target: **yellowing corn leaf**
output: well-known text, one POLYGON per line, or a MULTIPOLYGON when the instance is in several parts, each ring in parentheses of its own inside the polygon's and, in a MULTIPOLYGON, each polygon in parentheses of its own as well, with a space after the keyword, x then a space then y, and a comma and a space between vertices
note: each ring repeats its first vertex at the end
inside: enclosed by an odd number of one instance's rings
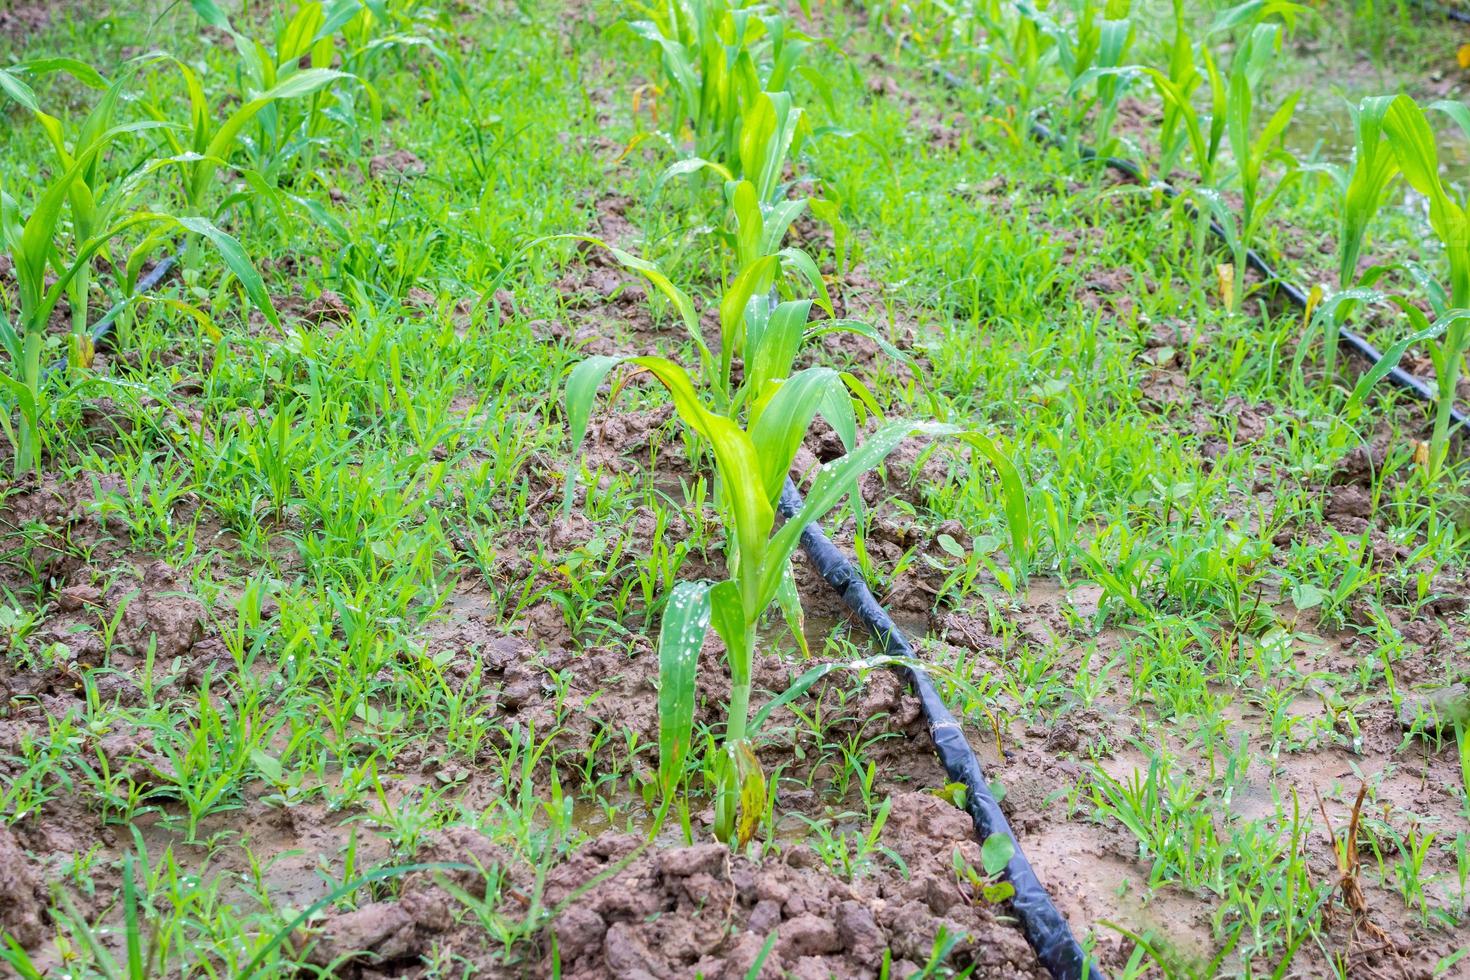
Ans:
POLYGON ((73 334, 74 360, 76 366, 86 369, 91 369, 95 360, 96 348, 92 337, 88 334, 73 334))
POLYGON ((763 773, 749 741, 743 740, 731 748, 734 765, 739 781, 739 807, 735 838, 739 846, 743 846, 752 839, 766 809, 767 799, 767 788, 763 773))
POLYGON ((1217 284, 1220 297, 1222 302, 1227 309, 1234 309, 1235 283, 1235 271, 1232 263, 1223 263, 1216 266, 1217 284))
POLYGON ((1460 46, 1457 52, 1457 62, 1460 68, 1470 70, 1470 44, 1465 44, 1460 46))
POLYGON ((1304 329, 1310 324, 1315 311, 1323 299, 1324 291, 1320 285, 1314 285, 1310 291, 1304 313, 1303 322, 1304 329))
POLYGON ((1414 443, 1413 460, 1414 464, 1423 468, 1427 468, 1430 460, 1429 442, 1420 440, 1414 443))

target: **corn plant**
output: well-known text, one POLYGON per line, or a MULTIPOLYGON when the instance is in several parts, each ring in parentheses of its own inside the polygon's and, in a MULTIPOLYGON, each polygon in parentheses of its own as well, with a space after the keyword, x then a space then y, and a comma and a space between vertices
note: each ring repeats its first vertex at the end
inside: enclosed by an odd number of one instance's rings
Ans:
MULTIPOLYGON (((65 296, 73 303, 74 348, 85 363, 91 351, 77 348, 86 342, 86 294, 75 289, 78 278, 88 275, 94 257, 105 255, 116 239, 136 229, 199 235, 213 242, 254 303, 274 319, 274 313, 262 283, 237 242, 206 219, 128 208, 142 181, 159 166, 142 167, 118 182, 107 181, 97 161, 121 135, 159 127, 150 121, 109 125, 118 96, 117 85, 106 87, 102 109, 94 110, 69 141, 60 121, 41 110, 33 92, 14 72, 0 72, 0 87, 41 121, 55 150, 56 166, 49 182, 33 197, 15 197, 0 183, 0 247, 10 254, 17 282, 18 312, 0 306, 0 350, 7 356, 0 380, 9 402, 0 413, 0 425, 14 450, 14 469, 17 477, 40 466, 41 425, 48 412, 43 364, 52 314, 65 296), (18 423, 11 422, 12 407, 19 415, 18 423)), ((162 237, 153 233, 136 246, 126 260, 124 276, 129 283, 162 237)))
POLYGON ((1105 151, 1119 101, 1128 84, 1130 75, 1115 71, 1124 65, 1135 36, 1133 23, 1130 18, 1131 0, 1072 0, 1070 5, 1075 18, 1071 25, 1060 24, 1041 9, 1024 0, 1017 5, 1023 16, 1034 21, 1040 31, 1052 40, 1059 64, 1070 83, 1067 99, 1073 103, 1074 125, 1095 109, 1095 140, 1100 151, 1105 151), (1093 88, 1092 99, 1078 99, 1089 86, 1093 88))
POLYGON ((1366 294, 1355 291, 1359 278, 1357 269, 1368 227, 1386 199, 1387 191, 1400 172, 1393 148, 1383 130, 1384 117, 1394 98, 1390 96, 1365 98, 1354 110, 1355 144, 1352 161, 1346 170, 1334 171, 1342 201, 1339 228, 1338 294, 1318 313, 1324 327, 1324 374, 1329 385, 1336 376, 1336 360, 1342 328, 1356 303, 1366 294))
MULTIPOLYGON (((374 89, 356 76, 329 68, 337 54, 336 35, 361 15, 364 0, 334 0, 328 7, 314 0, 302 4, 292 18, 282 22, 270 43, 241 34, 212 0, 190 0, 194 10, 205 23, 230 35, 240 61, 237 77, 241 107, 214 131, 208 124, 210 115, 196 71, 180 63, 191 102, 193 153, 204 153, 206 147, 226 150, 243 141, 240 132, 247 123, 256 122, 255 139, 248 144, 253 153, 253 169, 272 183, 284 166, 321 138, 333 114, 338 118, 351 116, 351 103, 346 89, 326 90, 337 79, 353 78, 365 90, 375 116, 379 113, 374 89)), ((188 178, 191 195, 200 196, 200 173, 211 174, 223 157, 211 156, 188 178)))
MULTIPOLYGON (((1437 476, 1447 456, 1451 415, 1457 385, 1470 345, 1470 218, 1466 196, 1447 181, 1441 171, 1435 135, 1422 108, 1409 96, 1399 95, 1388 104, 1382 116, 1383 131, 1391 145, 1399 171, 1414 190, 1427 199, 1429 223, 1444 252, 1449 278, 1449 290, 1426 278, 1430 299, 1438 320, 1430 325, 1420 313, 1415 324, 1421 332, 1442 332, 1442 337, 1429 347, 1436 374, 1437 399, 1428 470, 1431 480, 1437 476)), ((1470 135, 1470 112, 1463 103, 1439 102, 1431 107, 1448 115, 1470 135)), ((1414 309, 1407 304, 1400 304, 1407 311, 1414 309)))
MULTIPOLYGON (((90 66, 72 59, 58 58, 23 64, 0 71, 0 89, 31 114, 46 136, 56 173, 66 173, 80 157, 87 161, 68 185, 69 224, 64 229, 76 245, 93 239, 134 196, 149 169, 134 169, 130 174, 114 173, 106 149, 118 136, 166 127, 165 122, 119 122, 125 88, 139 69, 157 58, 145 57, 129 62, 110 84, 90 66), (44 111, 27 80, 55 73, 65 73, 87 87, 103 92, 77 125, 44 111)), ((91 275, 90 264, 84 264, 69 278, 65 292, 71 308, 74 348, 86 334, 91 275)), ((99 255, 108 259, 108 247, 104 241, 99 255)), ((85 352, 79 349, 74 352, 85 358, 85 352)))
MULTIPOLYGON (((190 102, 190 125, 182 130, 167 129, 164 134, 175 154, 170 162, 180 173, 182 194, 190 208, 197 211, 206 211, 219 167, 227 165, 237 149, 246 144, 244 129, 252 120, 278 103, 287 100, 312 97, 338 80, 349 77, 345 73, 329 69, 310 69, 294 73, 275 85, 247 99, 222 120, 216 120, 198 73, 186 63, 174 60, 174 64, 183 78, 190 102)), ((157 119, 169 119, 169 112, 157 106, 147 104, 146 110, 157 119)))
MULTIPOLYGON (((1268 68, 1282 41, 1283 31, 1279 24, 1259 24, 1254 27, 1233 56, 1229 75, 1225 130, 1236 166, 1242 201, 1238 224, 1217 194, 1209 197, 1215 216, 1227 230, 1227 240, 1232 252, 1234 270, 1241 275, 1246 267, 1246 252, 1270 206, 1295 175, 1295 158, 1276 147, 1292 118, 1300 93, 1295 91, 1276 109, 1258 134, 1253 127, 1255 97, 1268 68), (1273 190, 1263 196, 1261 183, 1265 164, 1269 161, 1281 162, 1287 169, 1273 190)), ((1231 307, 1238 310, 1244 289, 1230 290, 1231 307)))
POLYGON ((635 34, 658 47, 665 76, 665 90, 675 110, 671 113, 672 130, 660 135, 679 155, 715 161, 731 169, 741 164, 740 134, 743 115, 758 104, 761 94, 784 92, 811 38, 795 29, 783 12, 765 5, 742 6, 729 0, 667 0, 662 5, 638 4, 648 18, 629 23, 635 34))
POLYGON ((821 467, 800 514, 776 529, 776 504, 801 441, 816 415, 821 413, 850 446, 855 440, 854 416, 842 378, 829 368, 809 368, 768 384, 750 404, 744 429, 733 417, 709 409, 685 369, 663 357, 587 357, 574 368, 566 387, 566 411, 575 454, 580 448, 598 389, 611 371, 623 364, 651 375, 668 390, 681 421, 709 447, 716 470, 720 511, 729 531, 726 552, 729 578, 714 585, 682 583, 671 594, 661 630, 660 669, 660 781, 666 804, 680 784, 691 744, 695 671, 707 628, 711 623, 725 645, 732 681, 731 701, 719 755, 713 764, 716 787, 716 836, 739 845, 749 840, 766 805, 766 784, 750 740, 749 717, 758 623, 783 593, 795 593, 789 560, 799 544, 801 529, 836 507, 860 475, 876 467, 907 435, 953 433, 955 428, 934 423, 888 422, 840 459, 821 467))

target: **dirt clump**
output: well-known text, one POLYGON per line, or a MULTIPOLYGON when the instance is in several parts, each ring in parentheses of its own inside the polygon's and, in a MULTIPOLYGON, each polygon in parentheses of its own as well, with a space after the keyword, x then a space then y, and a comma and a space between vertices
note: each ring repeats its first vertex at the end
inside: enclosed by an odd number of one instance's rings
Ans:
POLYGON ((987 904, 956 879, 955 862, 979 866, 979 850, 968 815, 930 794, 913 792, 896 795, 882 840, 907 866, 881 856, 862 862, 849 879, 834 874, 811 848, 799 845, 760 860, 735 855, 719 843, 647 848, 639 836, 609 831, 572 851, 545 874, 543 892, 532 897, 536 872, 466 827, 430 833, 414 857, 416 861, 448 861, 482 869, 416 873, 406 881, 400 897, 327 917, 297 942, 313 942, 308 958, 319 965, 335 962, 339 976, 366 976, 391 966, 396 973, 413 975, 412 959, 433 947, 473 960, 480 975, 497 977, 549 972, 556 966, 568 978, 746 977, 771 940, 759 977, 877 977, 888 952, 895 976, 909 976, 930 958, 940 930, 958 939, 947 961, 955 969, 973 968, 972 977, 1045 977, 1021 933, 998 906, 987 904), (446 880, 476 899, 498 900, 506 913, 518 917, 531 907, 556 910, 531 950, 488 947, 476 922, 443 884, 446 880))
MULTIPOLYGON (((1000 909, 972 899, 956 881, 953 853, 975 866, 980 858, 968 816, 928 793, 908 793, 895 797, 883 838, 909 865, 906 876, 886 860, 848 881, 832 873, 808 847, 789 848, 783 859, 758 862, 732 856, 722 844, 699 844, 638 857, 624 870, 579 896, 551 926, 559 941, 565 975, 572 977, 744 977, 774 931, 777 937, 759 976, 877 977, 885 950, 891 951, 895 975, 910 975, 929 957, 939 930, 960 938, 949 960, 954 968, 974 967, 974 977, 1044 976, 1019 931, 1000 918, 1000 909)), ((547 897, 555 902, 632 852, 637 841, 627 836, 605 836, 550 874, 547 897)))
POLYGON ((32 35, 46 28, 50 24, 53 10, 58 6, 51 0, 44 2, 30 2, 19 0, 0 9, 0 36, 16 42, 22 42, 32 35))
POLYGON ((46 902, 46 892, 33 870, 31 863, 8 828, 0 826, 0 934, 11 935, 23 948, 33 948, 43 939, 46 902))
POLYGON ((423 175, 428 168, 420 158, 408 150, 399 149, 387 153, 377 154, 370 158, 368 169, 371 177, 376 180, 394 177, 423 175))

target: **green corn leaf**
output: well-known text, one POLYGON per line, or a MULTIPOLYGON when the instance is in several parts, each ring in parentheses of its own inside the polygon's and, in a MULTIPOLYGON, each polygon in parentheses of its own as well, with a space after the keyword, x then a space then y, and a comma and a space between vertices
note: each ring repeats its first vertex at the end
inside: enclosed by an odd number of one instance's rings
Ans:
MULTIPOLYGON (((687 426, 708 443, 715 457, 722 495, 733 519, 734 563, 741 578, 740 594, 749 602, 757 593, 757 585, 774 517, 774 509, 762 483, 760 461, 750 437, 728 418, 705 409, 687 372, 677 364, 662 357, 630 357, 621 361, 651 373, 669 392, 677 413, 687 426)), ((577 366, 568 385, 568 413, 574 440, 580 447, 579 433, 585 432, 587 413, 596 386, 619 359, 588 358, 589 367, 577 366), (573 419, 573 404, 582 415, 573 419)), ((758 607, 751 607, 750 620, 770 602, 770 596, 758 607)))
POLYGON ((11 69, 0 68, 0 91, 4 93, 27 110, 33 113, 41 112, 33 90, 11 69))
POLYGON ((659 695, 658 699, 660 751, 659 764, 660 786, 666 801, 672 797, 683 777, 684 767, 691 747, 698 659, 711 619, 710 589, 706 583, 678 583, 670 594, 663 615, 659 640, 659 695))
POLYGON ((48 57, 46 58, 34 59, 15 65, 13 69, 36 77, 57 72, 67 74, 85 86, 98 90, 106 90, 109 86, 108 81, 92 66, 81 60, 65 57, 48 57))
POLYGON ((771 205, 765 219, 759 246, 760 254, 772 254, 776 252, 792 225, 801 215, 808 203, 806 199, 778 201, 771 205))
POLYGON ((744 346, 743 328, 747 308, 753 297, 759 297, 762 303, 770 288, 777 264, 776 256, 767 256, 759 258, 740 269, 722 296, 719 308, 721 329, 720 376, 723 389, 729 389, 733 358, 742 353, 744 346))
POLYGON ((232 31, 229 20, 214 2, 214 0, 190 0, 190 4, 198 16, 207 24, 221 30, 232 31))
POLYGON ((1367 228, 1382 205, 1388 188, 1399 171, 1393 153, 1382 135, 1383 120, 1393 97, 1375 97, 1362 100, 1355 112, 1355 151, 1343 199, 1339 233, 1340 245, 1339 287, 1345 289, 1352 285, 1367 228))
POLYGON ((566 414, 571 441, 572 465, 567 472, 562 513, 570 515, 575 491, 575 474, 596 394, 607 374, 624 359, 618 357, 595 355, 586 358, 575 365, 566 384, 564 396, 566 414))
MULTIPOLYGON (((754 616, 749 614, 738 584, 732 580, 725 580, 710 588, 711 623, 725 645, 734 684, 748 683, 751 677, 752 665, 751 659, 754 616)), ((743 728, 744 719, 739 720, 743 728)))
POLYGON ((201 235, 213 245, 230 271, 240 281, 253 305, 262 313, 273 326, 279 326, 279 317, 267 292, 263 281, 243 248, 237 240, 204 217, 195 216, 174 219, 178 225, 188 231, 201 235))
POLYGON ((1268 149, 1279 140, 1290 123, 1300 96, 1299 92, 1292 94, 1280 105, 1257 138, 1251 149, 1251 166, 1257 179, 1268 149))
POLYGON ((805 631, 805 622, 804 611, 791 564, 788 564, 776 594, 776 601, 785 622, 803 657, 808 659, 811 655, 805 631))
POLYGON ((1400 169, 1413 188, 1430 199, 1432 204, 1444 197, 1439 177, 1438 154, 1434 135, 1421 108, 1409 96, 1401 95, 1393 98, 1384 117, 1384 126, 1389 135, 1400 169))
POLYGON ((537 239, 528 244, 528 248, 551 241, 564 240, 587 242, 605 250, 621 265, 640 274, 662 294, 673 306, 691 339, 695 344, 701 356, 701 362, 707 370, 712 366, 712 356, 703 338, 694 305, 689 296, 676 286, 657 265, 614 246, 594 236, 575 234, 558 234, 537 239))
POLYGON ((1429 108, 1447 115, 1459 127, 1466 138, 1470 140, 1470 107, 1461 101, 1439 100, 1430 104, 1429 108))
POLYGON ((835 333, 849 333, 863 337, 873 342, 888 357, 900 363, 909 364, 913 362, 908 354, 895 346, 875 327, 865 322, 851 319, 836 319, 821 322, 808 334, 807 339, 812 340, 824 335, 835 333))
POLYGON ((1364 403, 1370 391, 1392 370, 1398 365, 1410 347, 1442 336, 1449 323, 1442 319, 1424 329, 1419 330, 1400 339, 1385 350, 1380 360, 1368 371, 1361 376, 1347 402, 1347 409, 1351 411, 1364 403))
POLYGON ((830 317, 835 316, 834 309, 826 284, 814 259, 806 251, 793 247, 783 248, 778 254, 784 266, 796 269, 816 293, 816 304, 830 317))
POLYGON ((851 384, 851 376, 845 372, 839 375, 842 383, 830 385, 822 389, 822 400, 818 411, 834 431, 845 451, 849 451, 856 444, 857 432, 857 422, 852 399, 848 389, 851 384))
POLYGON ((744 268, 761 256, 771 253, 764 245, 764 233, 765 221, 755 187, 749 180, 741 180, 727 183, 725 187, 727 204, 736 221, 736 253, 737 267, 744 268))
POLYGON ((1210 180, 1227 123, 1227 102, 1229 90, 1208 47, 1203 47, 1201 51, 1211 89, 1211 107, 1209 136, 1207 150, 1202 161, 1197 161, 1201 166, 1201 176, 1206 182, 1210 180))
POLYGON ((668 181, 675 178, 695 173, 707 169, 715 173, 725 181, 733 180, 729 169, 718 163, 698 157, 690 157, 675 162, 667 167, 656 180, 655 189, 660 191, 668 181))
POLYGON ((278 101, 304 97, 320 91, 337 81, 356 77, 344 72, 321 68, 315 68, 297 72, 239 107, 218 128, 205 146, 196 148, 206 159, 197 164, 192 179, 192 192, 196 201, 202 197, 217 166, 213 160, 227 160, 240 135, 241 130, 265 108, 278 101))
POLYGON ((748 391, 760 394, 768 384, 789 376, 800 348, 811 305, 809 300, 782 302, 773 310, 768 310, 764 304, 756 304, 750 309, 746 327, 745 358, 745 384, 748 391))
POLYGON ((768 499, 773 502, 778 498, 797 451, 819 408, 823 404, 825 391, 835 387, 841 396, 845 398, 842 382, 836 371, 829 368, 814 367, 799 372, 786 381, 773 384, 772 388, 752 405, 750 411, 750 437, 756 448, 761 467, 761 478, 768 499))
POLYGON ((319 36, 318 31, 325 22, 325 16, 319 3, 309 3, 301 6, 278 38, 275 56, 276 64, 283 66, 300 60, 310 49, 319 36))

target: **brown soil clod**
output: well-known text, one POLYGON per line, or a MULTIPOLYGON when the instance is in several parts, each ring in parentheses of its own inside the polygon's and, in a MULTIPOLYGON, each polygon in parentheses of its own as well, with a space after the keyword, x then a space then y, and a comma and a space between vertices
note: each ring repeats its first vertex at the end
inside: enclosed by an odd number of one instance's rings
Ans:
POLYGON ((45 934, 47 898, 46 892, 30 861, 9 829, 0 825, 0 935, 10 936, 23 948, 32 948, 41 942, 45 934))

